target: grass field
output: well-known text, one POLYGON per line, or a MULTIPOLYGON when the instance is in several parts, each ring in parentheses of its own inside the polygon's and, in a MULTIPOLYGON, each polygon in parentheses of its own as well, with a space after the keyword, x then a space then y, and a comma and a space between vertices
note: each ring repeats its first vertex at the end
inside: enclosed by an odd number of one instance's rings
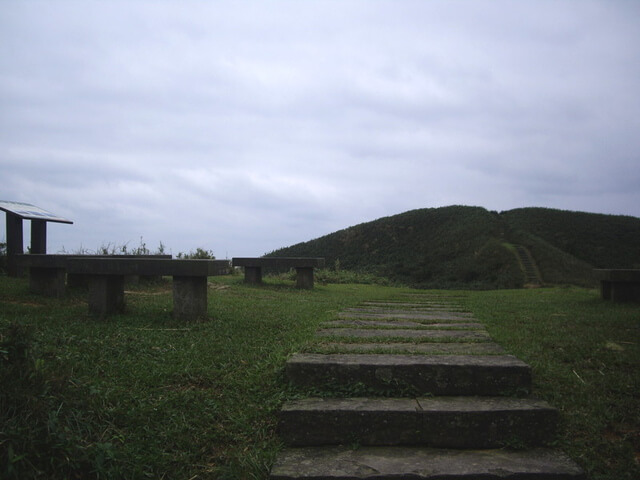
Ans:
MULTIPOLYGON (((84 295, 79 291, 57 301, 29 294, 26 281, 0 277, 0 478, 265 479, 280 444, 275 433, 276 415, 283 401, 301 394, 287 385, 282 375, 285 359, 292 353, 307 348, 319 323, 334 318, 340 310, 366 300, 391 299, 409 289, 370 285, 317 285, 313 291, 297 291, 289 280, 271 280, 263 287, 243 286, 241 277, 211 277, 208 323, 180 324, 171 319, 171 281, 147 287, 132 286, 127 296, 128 313, 102 321, 87 316, 84 295)), ((594 290, 572 288, 463 292, 461 302, 481 319, 499 343, 534 367, 535 392, 561 410, 564 430, 557 443, 596 479, 630 479, 639 477, 640 425, 640 306, 603 303, 594 290)))

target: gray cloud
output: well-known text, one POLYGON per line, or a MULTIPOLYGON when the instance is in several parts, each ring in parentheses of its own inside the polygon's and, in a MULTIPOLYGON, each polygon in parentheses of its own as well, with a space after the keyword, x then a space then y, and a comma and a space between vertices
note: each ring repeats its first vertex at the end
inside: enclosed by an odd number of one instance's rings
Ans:
POLYGON ((453 1, 203 2, 16 2, 5 5, 0 16, 0 166, 4 180, 0 198, 33 203, 74 220, 76 224, 51 226, 49 249, 97 248, 101 243, 164 243, 175 253, 201 247, 214 250, 218 255, 256 255, 361 222, 415 208, 458 204, 481 205, 496 211, 530 205, 640 216, 639 88, 640 4, 627 1, 453 1))

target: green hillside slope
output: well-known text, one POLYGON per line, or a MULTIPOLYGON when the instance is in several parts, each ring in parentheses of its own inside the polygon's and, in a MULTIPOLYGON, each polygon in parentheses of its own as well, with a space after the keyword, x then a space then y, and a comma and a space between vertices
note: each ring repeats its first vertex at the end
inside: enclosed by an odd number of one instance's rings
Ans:
POLYGON ((640 219, 635 217, 566 211, 543 208, 523 208, 503 212, 501 215, 512 228, 525 231, 542 239, 561 250, 598 268, 640 268, 640 219))
POLYGON ((325 256, 328 265, 333 265, 338 260, 342 268, 368 272, 410 284, 427 287, 481 286, 512 287, 521 285, 521 272, 516 258, 502 243, 503 223, 498 215, 479 207, 450 206, 441 208, 420 209, 358 225, 310 241, 272 252, 271 256, 325 256))
POLYGON ((375 274, 414 286, 434 288, 519 288, 525 284, 524 266, 516 253, 516 244, 525 247, 531 254, 544 283, 594 285, 593 267, 630 267, 640 264, 639 244, 640 219, 542 209, 519 209, 499 214, 480 207, 450 206, 448 207, 419 209, 361 224, 306 242, 272 252, 267 256, 325 256, 328 267, 339 263, 341 268, 375 274), (618 251, 618 254, 606 253, 610 250, 618 251))

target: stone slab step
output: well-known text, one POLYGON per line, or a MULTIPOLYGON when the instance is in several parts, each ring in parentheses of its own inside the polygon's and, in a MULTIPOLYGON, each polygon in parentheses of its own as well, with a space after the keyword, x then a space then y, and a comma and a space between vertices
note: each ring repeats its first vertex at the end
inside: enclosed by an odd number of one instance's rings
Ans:
POLYGON ((486 331, 478 330, 446 330, 424 329, 419 330, 413 329, 368 329, 346 328, 330 328, 326 329, 321 329, 316 332, 316 337, 371 338, 424 339, 426 340, 435 339, 451 339, 457 341, 487 341, 491 338, 486 331))
POLYGON ((331 386, 349 386, 359 382, 368 387, 385 391, 407 389, 423 394, 442 395, 476 395, 491 396, 525 393, 531 386, 531 371, 528 365, 511 355, 476 356, 464 355, 439 355, 435 356, 415 355, 360 354, 295 354, 287 362, 285 368, 286 375, 293 384, 310 387, 331 386))
POLYGON ((329 350, 335 353, 389 353, 406 354, 415 353, 431 355, 452 354, 483 355, 498 355, 505 354, 505 350, 498 344, 491 342, 478 342, 460 343, 456 342, 438 343, 434 342, 412 343, 407 342, 403 343, 398 342, 392 343, 351 343, 330 342, 316 345, 318 351, 329 350))
POLYGON ((279 433, 286 445, 297 446, 354 444, 365 445, 423 445, 432 447, 477 449, 498 448, 511 445, 541 446, 547 444, 555 437, 558 413, 544 401, 506 397, 468 397, 398 398, 309 398, 287 402, 280 412, 279 433))
POLYGON ((503 450, 446 450, 412 447, 364 447, 354 450, 338 447, 308 447, 285 449, 279 454, 271 471, 271 480, 408 480, 478 480, 532 479, 541 480, 585 480, 585 475, 577 465, 563 454, 551 450, 539 449, 514 452, 503 450))
POLYGON ((407 309, 420 308, 429 309, 433 308, 442 310, 445 309, 459 309, 462 308, 458 305, 452 304, 435 303, 431 303, 401 302, 402 301, 394 302, 385 302, 369 301, 365 301, 360 304, 364 307, 389 308, 409 308, 407 309))
POLYGON ((421 314, 444 314, 471 317, 474 315, 469 312, 453 309, 455 308, 436 308, 414 307, 392 307, 370 306, 362 306, 358 307, 347 308, 342 312, 351 313, 378 313, 383 314, 387 313, 398 314, 402 313, 421 314))
POLYGON ((428 328, 435 329, 439 328, 446 329, 485 329, 484 325, 476 322, 441 323, 436 321, 423 322, 403 320, 392 320, 354 319, 348 320, 336 320, 324 322, 320 326, 325 328, 330 327, 370 327, 403 328, 415 329, 428 328))
POLYGON ((339 318, 359 318, 382 319, 424 320, 440 320, 455 321, 455 320, 467 322, 474 317, 469 314, 450 312, 446 311, 440 312, 420 312, 398 311, 383 312, 361 311, 345 311, 338 314, 339 318))

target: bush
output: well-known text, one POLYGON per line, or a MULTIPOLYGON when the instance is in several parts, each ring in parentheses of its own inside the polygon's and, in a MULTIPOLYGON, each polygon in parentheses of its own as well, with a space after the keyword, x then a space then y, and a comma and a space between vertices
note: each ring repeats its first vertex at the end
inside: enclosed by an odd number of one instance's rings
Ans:
MULTIPOLYGON (((69 252, 75 255, 106 255, 153 255, 157 254, 160 255, 165 254, 166 247, 161 241, 156 251, 151 251, 147 246, 142 237, 140 237, 140 242, 138 246, 130 249, 127 243, 119 245, 115 243, 108 242, 101 245, 94 251, 82 246, 71 252, 69 252)), ((66 249, 62 247, 62 253, 67 253, 66 249)))
POLYGON ((195 251, 191 251, 187 254, 182 252, 178 253, 177 258, 180 259, 215 259, 213 251, 209 250, 205 250, 199 247, 195 251))

